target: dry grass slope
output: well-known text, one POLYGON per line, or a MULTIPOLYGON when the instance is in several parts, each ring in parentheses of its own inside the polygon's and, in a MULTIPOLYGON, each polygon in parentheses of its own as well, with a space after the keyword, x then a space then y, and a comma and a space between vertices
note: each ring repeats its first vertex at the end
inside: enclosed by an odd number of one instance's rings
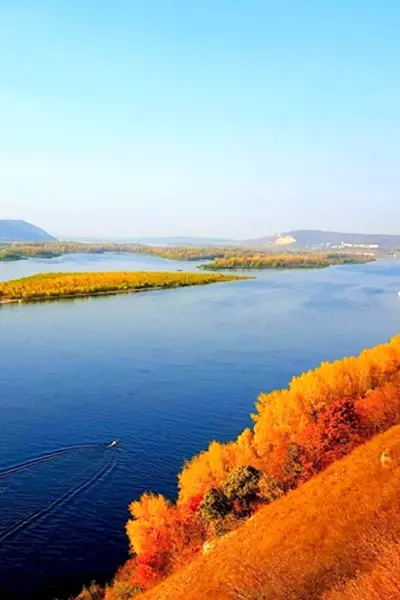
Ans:
POLYGON ((400 426, 396 426, 356 449, 351 455, 335 463, 325 471, 285 497, 265 507, 239 529, 216 542, 214 548, 174 574, 153 589, 139 597, 144 600, 312 600, 371 600, 399 598, 398 577, 399 552, 391 541, 398 539, 400 525, 400 426), (387 595, 376 595, 380 585, 386 585, 387 595), (390 456, 390 461, 382 463, 381 457, 383 452, 390 456))

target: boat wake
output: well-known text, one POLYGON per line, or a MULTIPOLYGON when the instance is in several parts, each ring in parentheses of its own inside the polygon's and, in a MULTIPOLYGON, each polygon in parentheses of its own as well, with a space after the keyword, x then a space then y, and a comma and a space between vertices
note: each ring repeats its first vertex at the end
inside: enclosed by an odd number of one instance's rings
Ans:
POLYGON ((36 522, 44 518, 55 509, 59 508, 72 499, 77 495, 97 482, 108 475, 113 470, 116 465, 117 459, 117 455, 113 454, 112 460, 105 465, 103 464, 100 469, 92 476, 80 483, 72 487, 65 493, 57 497, 42 508, 34 510, 29 515, 1 532, 0 533, 0 544, 36 522))
POLYGON ((91 444, 84 444, 71 446, 59 449, 50 453, 41 455, 2 470, 0 470, 0 480, 21 472, 25 470, 36 466, 42 463, 50 461, 69 453, 87 449, 92 449, 98 447, 107 447, 108 444, 100 443, 93 443, 91 444))

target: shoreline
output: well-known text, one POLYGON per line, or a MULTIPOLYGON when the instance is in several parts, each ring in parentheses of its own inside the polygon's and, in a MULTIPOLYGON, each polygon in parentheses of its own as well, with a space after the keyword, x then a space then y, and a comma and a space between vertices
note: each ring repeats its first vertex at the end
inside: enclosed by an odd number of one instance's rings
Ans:
POLYGON ((178 289, 186 287, 194 287, 218 283, 225 283, 225 281, 211 281, 198 284, 192 283, 192 284, 172 286, 158 286, 152 287, 134 288, 126 290, 115 290, 92 292, 87 293, 83 292, 74 294, 64 294, 56 296, 45 296, 29 298, 11 298, 0 300, 0 306, 12 304, 27 304, 37 302, 57 301, 65 299, 85 298, 123 294, 140 293, 145 292, 178 289))

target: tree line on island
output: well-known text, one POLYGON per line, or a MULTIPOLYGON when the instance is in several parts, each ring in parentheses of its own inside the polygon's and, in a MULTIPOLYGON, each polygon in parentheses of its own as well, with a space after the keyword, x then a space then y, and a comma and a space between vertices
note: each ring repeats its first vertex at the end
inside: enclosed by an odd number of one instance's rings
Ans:
POLYGON ((53 258, 66 254, 76 253, 87 254, 117 252, 115 253, 145 254, 171 260, 190 261, 213 261, 200 266, 204 269, 220 270, 227 269, 270 269, 293 268, 321 268, 336 264, 357 263, 363 263, 374 260, 374 255, 366 253, 356 253, 308 251, 299 252, 289 251, 279 253, 268 251, 255 251, 250 249, 235 247, 187 246, 154 246, 131 243, 91 243, 69 242, 49 242, 26 245, 21 243, 14 243, 0 248, 0 261, 21 260, 25 258, 53 258))
MULTIPOLYGON (((228 539, 243 523, 319 474, 336 461, 346 456, 358 446, 400 423, 400 335, 388 343, 363 351, 359 356, 322 364, 316 369, 293 378, 287 389, 259 395, 254 416, 254 427, 245 429, 234 442, 226 443, 212 442, 207 449, 187 462, 179 476, 179 492, 175 503, 157 493, 146 493, 129 507, 131 517, 126 526, 132 556, 117 573, 113 582, 104 589, 95 585, 83 591, 80 600, 98 597, 108 600, 126 600, 134 598, 149 590, 204 553, 220 539, 228 539)), ((257 578, 247 580, 248 594, 220 597, 257 598, 257 578)), ((201 582, 192 582, 196 589, 201 590, 201 582)), ((312 509, 319 513, 324 506, 316 506, 312 509)), ((325 577, 321 572, 321 587, 325 577)), ((343 565, 342 577, 347 576, 343 565)), ((321 597, 312 594, 306 598, 321 597)), ((155 593, 154 598, 164 597, 155 593)), ((301 598, 301 594, 289 598, 301 598)), ((353 596, 357 600, 363 596, 353 596)))
POLYGON ((74 273, 45 273, 19 279, 4 282, 0 282, 0 302, 4 303, 19 300, 24 301, 79 296, 86 296, 111 293, 121 293, 138 290, 172 288, 238 280, 244 278, 235 276, 210 273, 199 273, 141 272, 76 272, 74 273))
POLYGON ((205 269, 218 270, 241 269, 281 269, 324 268, 332 265, 353 264, 360 264, 370 262, 375 259, 369 255, 358 254, 317 252, 305 252, 301 253, 293 252, 287 252, 285 253, 238 253, 228 254, 223 257, 217 257, 210 263, 201 267, 205 269))
POLYGON ((71 242, 47 242, 43 243, 30 244, 20 243, 13 243, 0 248, 0 260, 15 260, 27 258, 53 258, 68 254, 101 254, 106 253, 145 254, 173 260, 182 260, 186 261, 195 260, 211 260, 217 257, 223 257, 228 252, 235 251, 229 248, 194 246, 171 247, 167 246, 154 246, 136 243, 93 243, 71 242))

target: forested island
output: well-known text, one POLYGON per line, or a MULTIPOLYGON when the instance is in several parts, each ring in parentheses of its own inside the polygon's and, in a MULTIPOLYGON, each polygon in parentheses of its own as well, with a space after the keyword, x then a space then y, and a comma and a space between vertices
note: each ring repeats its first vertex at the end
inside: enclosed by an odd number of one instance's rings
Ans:
POLYGON ((22 301, 32 301, 122 293, 157 289, 174 288, 238 280, 243 278, 234 276, 210 273, 186 273, 150 272, 90 272, 86 273, 45 273, 0 283, 0 304, 4 304, 22 301))
POLYGON ((376 260, 373 256, 362 254, 328 253, 306 252, 300 253, 288 252, 283 254, 265 253, 235 253, 231 256, 217 257, 210 263, 201 266, 202 269, 222 270, 233 269, 296 269, 325 268, 332 265, 353 264, 360 264, 370 262, 376 260))
POLYGON ((33 244, 15 243, 4 246, 0 248, 0 260, 15 260, 29 258, 53 258, 68 254, 99 254, 106 253, 145 254, 167 259, 188 261, 195 260, 212 260, 219 257, 223 257, 234 251, 232 248, 225 247, 193 246, 155 246, 133 243, 93 243, 71 242, 51 242, 47 243, 37 243, 33 244))
POLYGON ((234 247, 188 246, 152 246, 143 244, 115 243, 50 242, 30 244, 13 243, 0 249, 0 260, 20 260, 28 258, 53 258, 68 254, 92 254, 107 253, 144 254, 172 260, 187 261, 211 261, 199 268, 206 269, 218 270, 229 269, 276 269, 321 268, 339 264, 356 264, 369 262, 375 260, 375 256, 370 253, 346 253, 338 251, 334 252, 306 251, 301 252, 289 251, 277 253, 270 250, 260 250, 256 252, 250 249, 234 247))

